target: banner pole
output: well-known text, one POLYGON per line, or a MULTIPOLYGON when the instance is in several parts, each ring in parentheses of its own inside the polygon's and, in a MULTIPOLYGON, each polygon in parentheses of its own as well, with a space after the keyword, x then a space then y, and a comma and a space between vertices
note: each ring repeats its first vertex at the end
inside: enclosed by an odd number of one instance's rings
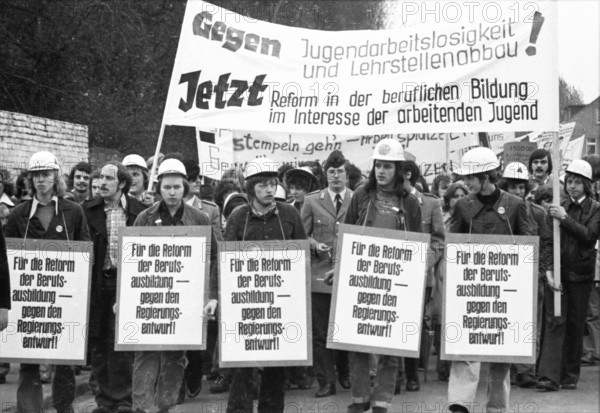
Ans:
MULTIPOLYGON (((552 176, 553 200, 554 205, 560 205, 560 184, 559 179, 560 157, 558 138, 558 132, 554 132, 552 138, 553 143, 552 148, 552 162, 555 167, 552 176)), ((553 219, 553 263, 554 272, 553 279, 554 285, 560 285, 561 273, 561 266, 560 254, 561 250, 560 233, 560 224, 558 220, 553 219)), ((554 317, 561 317, 561 292, 554 290, 554 317)))
POLYGON ((162 146, 163 136, 164 138, 165 125, 161 123, 161 128, 159 134, 159 136, 153 160, 152 168, 151 168, 147 191, 149 192, 153 192, 152 188, 154 181, 156 171, 156 167, 161 146, 162 146))

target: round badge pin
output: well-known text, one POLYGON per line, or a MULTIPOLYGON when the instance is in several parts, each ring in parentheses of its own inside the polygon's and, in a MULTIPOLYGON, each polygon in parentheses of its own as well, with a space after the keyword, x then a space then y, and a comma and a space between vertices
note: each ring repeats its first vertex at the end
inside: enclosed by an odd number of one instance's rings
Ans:
POLYGON ((63 231, 63 227, 60 225, 59 224, 56 228, 56 232, 61 233, 63 231))
POLYGON ((498 213, 500 214, 504 214, 505 213, 505 209, 503 207, 499 207, 498 209, 498 213))

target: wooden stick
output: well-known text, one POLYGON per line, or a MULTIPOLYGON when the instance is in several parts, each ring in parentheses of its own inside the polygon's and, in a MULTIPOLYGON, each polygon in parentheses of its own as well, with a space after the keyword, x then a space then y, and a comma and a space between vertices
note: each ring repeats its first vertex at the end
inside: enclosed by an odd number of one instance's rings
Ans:
POLYGON ((157 144, 153 160, 152 168, 151 168, 147 191, 149 192, 153 192, 153 187, 156 170, 156 166, 158 161, 158 157, 164 136, 165 127, 162 123, 157 144))
MULTIPOLYGON (((559 172, 561 163, 558 138, 558 132, 554 132, 552 139, 552 162, 554 169, 552 174, 553 204, 560 207, 560 191, 559 172)), ((560 233, 560 223, 557 219, 552 219, 553 225, 553 265, 554 269, 553 282, 555 286, 560 285, 561 275, 561 265, 560 254, 561 250, 560 233)), ((561 317, 561 292, 554 290, 554 317, 561 317)))

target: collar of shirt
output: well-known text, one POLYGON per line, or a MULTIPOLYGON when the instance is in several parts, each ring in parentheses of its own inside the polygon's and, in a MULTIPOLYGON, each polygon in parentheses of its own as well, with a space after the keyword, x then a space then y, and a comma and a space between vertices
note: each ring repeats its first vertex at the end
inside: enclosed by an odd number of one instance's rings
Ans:
POLYGON ((115 209, 116 207, 121 206, 126 212, 127 208, 127 197, 124 195, 122 195, 120 199, 115 208, 111 208, 105 201, 104 208, 105 212, 111 209, 115 209))
POLYGON ((30 220, 34 215, 37 209, 38 205, 42 205, 44 206, 54 201, 55 203, 55 214, 58 215, 58 198, 55 194, 47 204, 43 204, 37 200, 34 196, 31 209, 29 216, 30 220))
POLYGON ((4 192, 0 198, 0 204, 3 203, 10 207, 14 207, 15 205, 8 195, 5 193, 4 192))
MULTIPOLYGON (((338 193, 336 193, 327 188, 327 192, 328 192, 335 207, 335 198, 338 193)), ((343 203, 345 196, 347 189, 345 186, 344 188, 339 194, 343 203)))
POLYGON ((585 200, 586 196, 587 195, 584 195, 577 200, 576 200, 571 197, 569 197, 571 201, 571 203, 573 203, 581 205, 584 200, 585 200))
POLYGON ((251 210, 253 214, 259 217, 263 217, 270 213, 271 212, 276 208, 276 202, 274 202, 270 205, 268 209, 263 212, 258 211, 254 206, 254 200, 250 202, 250 204, 251 210))
POLYGON ((180 206, 177 210, 175 214, 172 216, 167 206, 164 201, 161 201, 159 208, 159 212, 162 222, 162 226, 172 226, 177 225, 177 223, 181 221, 183 216, 184 210, 184 203, 182 202, 180 206))

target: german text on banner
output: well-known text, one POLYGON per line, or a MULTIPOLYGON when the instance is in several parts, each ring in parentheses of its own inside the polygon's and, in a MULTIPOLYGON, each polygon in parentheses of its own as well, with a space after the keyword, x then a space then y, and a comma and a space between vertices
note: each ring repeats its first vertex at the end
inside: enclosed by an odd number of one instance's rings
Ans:
POLYGON ((371 134, 399 131, 404 133, 475 132, 505 132, 529 130, 558 130, 557 22, 555 1, 513 2, 453 2, 458 9, 455 17, 441 16, 438 23, 427 22, 393 30, 321 31, 288 27, 248 18, 200 0, 188 0, 162 124, 246 129, 251 130, 308 133, 371 134))
POLYGON ((310 266, 309 243, 305 239, 289 241, 231 241, 219 243, 219 318, 220 322, 219 335, 219 366, 224 367, 240 367, 312 365, 312 336, 310 282, 310 266))
POLYGON ((6 240, 10 275, 12 308, 9 312, 9 325, 0 335, 0 360, 14 362, 64 364, 82 365, 86 363, 87 327, 89 309, 92 242, 51 240, 37 241, 9 238, 6 240))
POLYGON ((119 267, 117 296, 118 308, 116 320, 115 351, 147 350, 202 350, 206 348, 206 323, 204 322, 203 311, 208 295, 210 248, 216 247, 210 245, 210 226, 160 226, 158 227, 121 227, 119 233, 121 249, 121 263, 119 267))
POLYGON ((420 343, 420 333, 422 325, 426 269, 426 254, 430 238, 428 234, 399 231, 341 224, 338 233, 338 259, 336 263, 327 348, 410 357, 419 357, 420 343))
POLYGON ((446 274, 442 320, 442 359, 455 360, 515 363, 535 363, 536 338, 538 333, 537 319, 538 237, 523 236, 446 234, 446 274))

